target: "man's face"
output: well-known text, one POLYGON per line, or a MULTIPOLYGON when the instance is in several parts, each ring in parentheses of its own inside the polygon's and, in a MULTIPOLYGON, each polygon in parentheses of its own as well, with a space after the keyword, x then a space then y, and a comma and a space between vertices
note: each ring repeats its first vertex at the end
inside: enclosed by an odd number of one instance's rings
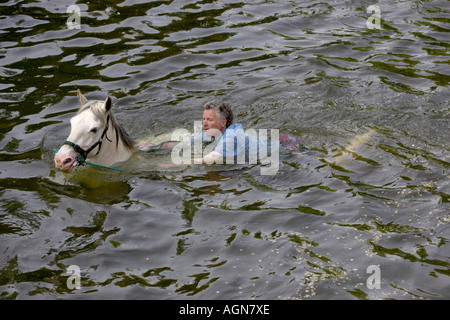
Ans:
POLYGON ((226 119, 220 120, 220 118, 218 115, 218 110, 212 109, 205 109, 203 113, 203 129, 206 131, 213 129, 220 130, 218 131, 223 132, 225 130, 226 126, 226 119))

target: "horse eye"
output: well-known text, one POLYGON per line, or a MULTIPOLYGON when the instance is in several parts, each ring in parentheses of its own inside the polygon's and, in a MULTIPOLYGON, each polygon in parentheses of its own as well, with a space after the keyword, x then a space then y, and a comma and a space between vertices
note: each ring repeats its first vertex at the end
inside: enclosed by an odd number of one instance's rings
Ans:
POLYGON ((90 130, 90 132, 95 133, 99 130, 96 128, 94 128, 90 130))

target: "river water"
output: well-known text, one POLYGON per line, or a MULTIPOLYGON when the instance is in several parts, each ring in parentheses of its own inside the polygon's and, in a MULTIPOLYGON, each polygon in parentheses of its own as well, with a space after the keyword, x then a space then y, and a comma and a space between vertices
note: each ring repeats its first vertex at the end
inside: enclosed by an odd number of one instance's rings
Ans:
POLYGON ((190 0, 145 1, 121 0, 76 2, 80 25, 70 28, 77 20, 66 1, 9 1, 0 3, 0 299, 450 299, 449 163, 449 6, 446 0, 404 1, 190 0), (125 173, 84 166, 65 176, 53 167, 53 153, 68 136, 71 118, 79 107, 75 90, 79 89, 90 99, 113 98, 115 118, 137 140, 171 132, 178 127, 193 131, 194 121, 201 120, 203 103, 218 98, 232 105, 236 122, 247 128, 277 129, 303 141, 304 151, 300 154, 281 153, 277 174, 261 175, 261 165, 196 165, 185 168, 162 168, 157 165, 169 156, 163 152, 139 154, 123 166, 125 173), (346 145, 354 136, 373 130, 373 135, 355 150, 346 145), (80 288, 70 289, 70 278, 69 265, 80 268, 80 288), (347 155, 348 161, 340 166, 334 159, 347 155), (373 4, 380 10, 366 10, 373 4))

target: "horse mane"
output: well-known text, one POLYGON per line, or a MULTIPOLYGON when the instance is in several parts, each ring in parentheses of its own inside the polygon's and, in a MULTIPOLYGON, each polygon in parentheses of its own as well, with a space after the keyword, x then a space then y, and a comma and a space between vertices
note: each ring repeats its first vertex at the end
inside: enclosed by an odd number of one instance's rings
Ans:
MULTIPOLYGON (((119 124, 116 120, 112 110, 109 111, 110 119, 110 124, 114 129, 116 136, 116 148, 118 148, 119 138, 122 140, 126 148, 130 151, 134 151, 135 141, 128 134, 119 124)), ((102 104, 103 106, 103 101, 89 101, 81 107, 77 113, 77 115, 90 108, 94 114, 101 122, 103 126, 106 125, 106 118, 104 112, 101 108, 102 104)))

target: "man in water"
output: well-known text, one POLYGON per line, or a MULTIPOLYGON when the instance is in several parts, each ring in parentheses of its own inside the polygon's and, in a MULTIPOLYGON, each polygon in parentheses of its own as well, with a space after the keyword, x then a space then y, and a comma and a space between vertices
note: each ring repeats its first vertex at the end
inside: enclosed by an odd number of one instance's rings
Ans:
MULTIPOLYGON (((267 170, 268 174, 276 173, 278 169, 279 159, 278 148, 280 143, 284 150, 293 154, 302 154, 301 149, 302 145, 298 138, 284 134, 278 137, 278 130, 271 130, 277 133, 275 136, 271 135, 272 141, 269 143, 267 135, 257 135, 255 130, 249 130, 245 133, 241 124, 233 124, 233 114, 228 104, 218 100, 214 100, 204 104, 203 119, 203 131, 195 135, 191 135, 184 143, 189 142, 195 146, 198 142, 201 146, 205 143, 216 142, 215 147, 207 153, 202 153, 202 158, 183 158, 181 162, 184 164, 192 163, 196 164, 205 163, 203 164, 225 163, 224 159, 228 160, 231 159, 233 163, 243 164, 242 159, 248 158, 250 163, 256 163, 256 157, 265 164, 271 163, 271 168, 267 170), (270 157, 268 157, 268 149, 271 149, 270 153, 270 157), (237 156, 238 162, 235 161, 237 156)), ((183 145, 178 141, 165 142, 159 145, 145 141, 141 141, 138 148, 144 151, 161 148, 166 149, 173 148, 177 151, 176 147, 183 145)), ((355 136, 348 144, 348 151, 355 152, 360 146, 368 141, 374 133, 373 129, 364 134, 355 136)), ((350 154, 345 153, 333 159, 335 164, 342 165, 346 164, 351 158, 350 154)), ((166 168, 175 165, 175 162, 170 165, 166 164, 160 165, 166 168)))
MULTIPOLYGON (((216 142, 214 149, 210 152, 206 154, 200 159, 192 159, 196 163, 204 163, 208 164, 217 163, 224 163, 224 157, 228 158, 234 158, 243 154, 248 156, 251 152, 258 154, 259 149, 266 146, 266 141, 258 136, 245 132, 241 124, 233 124, 233 114, 229 105, 219 100, 212 100, 205 104, 203 109, 203 133, 191 136, 189 141, 193 144, 198 143, 202 145, 206 143, 216 142)), ((140 141, 138 148, 145 151, 158 146, 147 141, 140 141)), ((172 148, 180 142, 166 142, 157 147, 162 148, 172 148)))

